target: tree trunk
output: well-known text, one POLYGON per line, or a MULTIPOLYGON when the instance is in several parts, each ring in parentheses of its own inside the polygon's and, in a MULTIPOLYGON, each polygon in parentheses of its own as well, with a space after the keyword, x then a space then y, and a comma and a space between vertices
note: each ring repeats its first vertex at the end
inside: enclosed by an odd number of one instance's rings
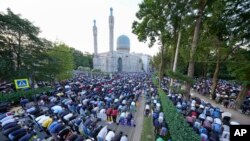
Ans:
POLYGON ((16 68, 18 76, 20 76, 20 72, 21 62, 21 55, 20 57, 21 53, 21 34, 19 31, 18 36, 18 48, 16 52, 17 57, 16 58, 17 66, 16 67, 18 68, 16 68))
MULTIPOLYGON (((194 54, 195 54, 198 42, 200 29, 202 24, 202 18, 204 14, 204 10, 206 6, 207 2, 207 0, 200 0, 199 3, 199 8, 198 15, 196 19, 196 25, 195 23, 194 33, 191 46, 189 62, 188 72, 188 76, 191 80, 193 78, 194 72, 194 63, 195 65, 194 58, 194 54)), ((190 95, 191 84, 190 83, 186 83, 186 85, 184 99, 189 99, 190 95)))
MULTIPOLYGON (((179 48, 181 36, 181 31, 179 31, 177 44, 175 52, 174 61, 173 68, 173 72, 176 72, 176 68, 178 59, 179 48)), ((173 78, 171 78, 170 82, 169 93, 171 93, 171 92, 173 88, 172 89, 173 83, 173 78)))
POLYGON ((163 77, 163 62, 164 64, 163 60, 164 61, 163 57, 164 53, 164 44, 162 44, 161 49, 161 62, 159 68, 159 86, 163 77))
POLYGON ((216 97, 216 93, 215 92, 217 84, 218 76, 220 68, 220 51, 218 47, 217 49, 217 57, 216 66, 213 76, 212 84, 211 93, 211 98, 214 100, 216 97))
MULTIPOLYGON (((172 50, 171 55, 171 59, 170 66, 171 70, 174 66, 175 52, 176 48, 174 45, 173 48, 169 48, 172 50)), ((174 33, 173 31, 174 37, 173 36, 174 41, 173 44, 176 44, 177 42, 177 28, 175 24, 174 27, 174 33)))
POLYGON ((249 83, 242 86, 243 87, 236 100, 236 108, 239 109, 242 104, 244 100, 247 95, 247 94, 250 89, 250 84, 249 83))

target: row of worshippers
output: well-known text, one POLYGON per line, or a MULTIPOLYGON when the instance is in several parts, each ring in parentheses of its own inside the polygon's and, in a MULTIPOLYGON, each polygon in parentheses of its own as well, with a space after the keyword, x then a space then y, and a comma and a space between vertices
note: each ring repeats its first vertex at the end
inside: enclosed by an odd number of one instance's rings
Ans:
MULTIPOLYGON (((235 104, 236 99, 239 94, 241 90, 241 86, 235 83, 236 82, 231 82, 224 80, 219 79, 215 90, 216 96, 215 98, 216 102, 221 103, 227 108, 235 108, 236 105, 235 104)), ((201 94, 210 94, 211 89, 212 87, 212 80, 208 79, 207 80, 203 79, 197 79, 196 83, 193 86, 194 89, 201 94), (207 92, 204 92, 205 91, 207 92)), ((243 102, 243 103, 240 108, 242 109, 242 113, 249 113, 250 111, 250 90, 248 90, 247 95, 243 102)))
POLYGON ((163 140, 163 138, 167 135, 168 131, 168 129, 166 121, 164 117, 164 113, 161 111, 161 107, 160 100, 158 94, 157 88, 154 86, 153 85, 152 81, 149 85, 149 88, 146 95, 145 115, 145 116, 149 116, 152 112, 152 120, 154 128, 154 132, 156 136, 158 136, 159 137, 155 140, 163 140))
MULTIPOLYGON (((235 105, 235 101, 241 89, 240 85, 239 85, 235 83, 224 80, 218 80, 215 91, 215 98, 216 102, 221 103, 227 108, 233 108, 235 105)), ((212 85, 212 80, 208 79, 207 80, 203 79, 197 79, 196 83, 193 85, 193 89, 197 91, 199 93, 204 95, 208 95, 211 93, 212 85)))
MULTIPOLYGON (((217 140, 229 141, 230 132, 229 130, 229 126, 232 125, 239 124, 238 122, 232 121, 230 123, 231 117, 231 113, 225 112, 224 112, 217 107, 213 107, 211 104, 204 101, 196 97, 194 97, 189 100, 184 100, 181 94, 177 94, 171 93, 173 94, 168 94, 169 99, 171 100, 176 107, 177 111, 181 113, 185 117, 188 124, 192 127, 193 127, 194 131, 201 136, 202 141, 219 141, 217 140)), ((168 90, 164 92, 168 93, 168 90)), ((167 87, 166 84, 165 87, 167 87)), ((166 89, 168 88, 163 88, 166 89)))
MULTIPOLYGON (((23 123, 19 117, 15 116, 15 113, 13 112, 8 112, 6 113, 2 113, 0 116, 1 130, 1 134, 7 137, 9 140, 14 141, 16 140, 21 141, 26 141, 30 139, 34 139, 36 135, 36 132, 32 129, 34 128, 33 124, 29 124, 32 123, 29 121, 28 120, 26 124, 23 123)), ((4 140, 4 138, 1 139, 4 140)))
MULTIPOLYGON (((33 107, 26 109, 26 113, 35 114, 34 118, 38 125, 46 132, 48 136, 52 136, 54 140, 66 139, 71 137, 73 131, 85 136, 96 138, 101 129, 101 127, 97 125, 97 121, 100 120, 106 121, 106 119, 115 121, 117 119, 118 123, 134 126, 133 113, 136 108, 136 102, 143 88, 142 82, 151 77, 141 74, 135 74, 131 76, 127 75, 123 76, 121 75, 113 79, 105 77, 88 78, 88 77, 81 76, 76 79, 70 81, 66 81, 62 83, 56 83, 56 90, 49 93, 43 94, 38 97, 40 107, 47 108, 49 114, 44 114, 40 115, 37 108, 33 107)), ((29 101, 22 99, 20 104, 25 105, 29 101)), ((83 139, 80 135, 78 140, 83 139)))

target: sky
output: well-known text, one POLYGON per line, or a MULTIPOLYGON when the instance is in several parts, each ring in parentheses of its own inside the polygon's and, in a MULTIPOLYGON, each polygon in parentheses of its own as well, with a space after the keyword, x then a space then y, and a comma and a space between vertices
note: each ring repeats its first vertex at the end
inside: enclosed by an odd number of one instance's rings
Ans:
POLYGON ((143 0, 0 0, 0 12, 6 12, 6 9, 9 8, 16 14, 21 14, 22 18, 25 18, 32 22, 34 25, 39 27, 41 31, 40 36, 45 38, 51 41, 61 41, 72 47, 83 52, 93 53, 94 49, 93 32, 92 30, 93 26, 93 21, 95 18, 98 31, 98 53, 105 52, 109 50, 109 31, 108 18, 110 14, 110 7, 114 8, 113 9, 114 21, 114 50, 116 50, 116 39, 121 35, 127 35, 130 39, 130 45, 131 47, 130 52, 142 53, 151 55, 155 55, 158 51, 158 46, 156 46, 149 48, 147 43, 139 42, 136 35, 132 33, 132 24, 134 20, 137 20, 135 14, 139 9, 138 5, 143 0))

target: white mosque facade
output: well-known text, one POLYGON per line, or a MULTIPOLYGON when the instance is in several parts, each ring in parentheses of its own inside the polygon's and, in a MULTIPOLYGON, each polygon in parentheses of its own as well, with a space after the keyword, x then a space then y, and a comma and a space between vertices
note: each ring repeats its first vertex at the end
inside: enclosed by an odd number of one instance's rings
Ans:
POLYGON ((117 39, 116 46, 116 51, 114 51, 114 23, 113 10, 111 7, 110 11, 109 22, 109 51, 107 52, 102 53, 98 53, 97 40, 97 32, 96 21, 94 21, 93 31, 94 41, 94 50, 93 65, 94 69, 98 69, 104 72, 112 72, 110 73, 117 72, 148 72, 150 67, 149 64, 151 57, 151 56, 145 54, 139 53, 130 53, 130 39, 125 35, 120 35, 117 39))

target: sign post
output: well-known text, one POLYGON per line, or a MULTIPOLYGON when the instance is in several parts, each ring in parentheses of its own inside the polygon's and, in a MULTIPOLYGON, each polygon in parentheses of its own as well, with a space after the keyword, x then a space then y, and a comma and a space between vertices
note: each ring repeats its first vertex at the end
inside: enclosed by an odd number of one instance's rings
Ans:
POLYGON ((30 87, 29 84, 28 79, 16 79, 14 80, 16 89, 29 88, 30 87))

